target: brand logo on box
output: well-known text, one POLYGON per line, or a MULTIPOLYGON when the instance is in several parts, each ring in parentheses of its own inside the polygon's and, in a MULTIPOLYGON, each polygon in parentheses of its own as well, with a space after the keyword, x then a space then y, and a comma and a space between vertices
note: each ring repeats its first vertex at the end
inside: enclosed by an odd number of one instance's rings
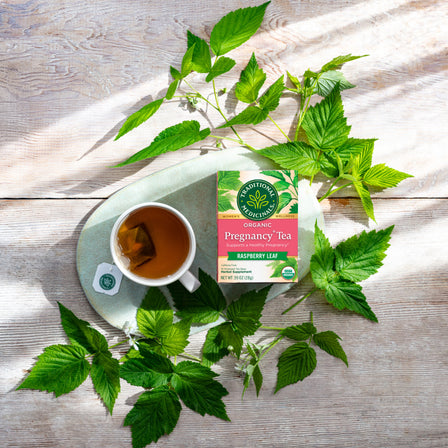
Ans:
POLYGON ((254 179, 244 184, 238 192, 237 199, 237 206, 243 216, 254 221, 261 221, 269 218, 275 213, 278 207, 279 199, 277 191, 273 185, 266 181, 261 179, 254 179))

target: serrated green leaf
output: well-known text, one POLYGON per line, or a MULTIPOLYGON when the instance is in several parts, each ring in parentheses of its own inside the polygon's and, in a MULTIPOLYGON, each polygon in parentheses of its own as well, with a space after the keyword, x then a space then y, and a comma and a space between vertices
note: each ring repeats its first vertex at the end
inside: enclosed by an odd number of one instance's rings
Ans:
POLYGON ((244 8, 233 11, 224 16, 214 27, 211 33, 210 40, 211 48, 215 55, 220 56, 236 48, 245 42, 257 31, 261 24, 265 13, 266 7, 271 2, 267 2, 259 6, 244 8))
POLYGON ((216 327, 223 342, 223 347, 226 347, 228 351, 234 352, 238 359, 241 355, 241 351, 243 346, 243 337, 238 333, 236 331, 230 322, 226 322, 216 327))
POLYGON ((226 413, 225 406, 221 398, 228 394, 227 390, 217 381, 213 379, 217 375, 207 367, 191 361, 183 361, 175 366, 175 373, 171 381, 173 387, 185 405, 202 416, 208 414, 230 422, 230 420, 226 413))
POLYGON ((361 286, 352 282, 344 280, 341 278, 336 277, 329 282, 325 289, 325 296, 327 301, 340 310, 347 309, 357 313, 373 321, 377 322, 378 320, 368 304, 366 298, 362 292, 361 286))
POLYGON ((180 81, 179 80, 175 80, 171 82, 166 94, 166 97, 164 97, 168 100, 172 99, 176 91, 180 81))
POLYGON ((224 340, 220 332, 218 327, 213 327, 208 330, 207 334, 202 350, 202 365, 209 367, 223 358, 229 354, 229 350, 227 349, 227 345, 224 340))
POLYGON ((189 121, 185 121, 176 125, 168 127, 159 134, 149 146, 138 152, 125 161, 115 166, 118 167, 156 156, 164 153, 177 150, 191 145, 192 144, 205 139, 210 133, 210 129, 208 128, 201 130, 199 122, 193 120, 189 121))
POLYGON ((253 380, 256 390, 256 394, 258 397, 262 386, 263 380, 263 376, 260 368, 258 364, 256 359, 252 358, 249 365, 247 366, 246 371, 245 377, 243 381, 244 386, 242 395, 244 396, 245 391, 246 391, 250 384, 250 381, 253 380))
POLYGON ((192 57, 192 69, 199 73, 208 73, 211 69, 212 65, 211 62, 211 58, 209 46, 205 40, 195 35, 189 31, 187 31, 187 36, 188 48, 191 48, 194 44, 195 46, 192 57))
POLYGON ((319 159, 320 169, 322 173, 326 176, 330 178, 338 177, 340 172, 339 169, 335 153, 333 150, 322 153, 319 159))
POLYGON ((329 354, 335 357, 340 359, 348 366, 347 357, 342 347, 339 342, 341 338, 335 333, 331 331, 325 331, 313 335, 313 340, 316 344, 320 348, 329 354))
POLYGON ((279 213, 291 202, 292 198, 291 194, 288 192, 284 192, 279 195, 279 202, 278 207, 276 213, 279 213))
POLYGON ((142 393, 133 407, 126 417, 123 424, 125 426, 131 426, 132 442, 133 448, 143 448, 153 442, 156 442, 162 436, 171 433, 177 424, 181 410, 181 405, 177 394, 167 386, 161 386, 150 391, 142 393))
POLYGON ((331 70, 335 70, 341 68, 342 65, 348 62, 364 57, 368 56, 369 55, 353 56, 351 54, 347 54, 349 55, 338 56, 333 59, 322 67, 321 71, 324 72, 331 70))
POLYGON ((312 176, 319 172, 320 166, 318 159, 318 152, 313 147, 303 142, 295 141, 293 142, 288 142, 261 149, 258 153, 274 161, 282 167, 286 169, 297 170, 300 175, 307 176, 312 176))
POLYGON ((291 326, 284 329, 280 332, 280 334, 289 338, 297 341, 301 341, 306 340, 316 333, 316 328, 310 322, 306 322, 300 325, 291 326))
POLYGON ((92 328, 88 322, 80 319, 70 310, 58 302, 61 319, 61 323, 71 343, 81 347, 91 354, 98 352, 108 352, 108 345, 104 336, 96 330, 92 328))
POLYGON ((102 352, 94 355, 90 372, 93 384, 95 389, 108 409, 111 415, 113 410, 114 404, 120 390, 120 368, 118 360, 114 359, 109 351, 106 353, 102 352))
POLYGON ((377 231, 373 230, 369 232, 363 231, 359 236, 355 235, 339 244, 335 249, 336 261, 336 269, 343 278, 350 281, 357 282, 365 280, 373 274, 375 274, 382 265, 382 261, 386 256, 385 252, 390 245, 389 243, 392 231, 394 226, 391 226, 386 229, 377 231))
POLYGON ((360 181, 371 166, 372 162, 372 158, 374 147, 374 141, 370 140, 365 143, 362 148, 358 155, 352 159, 352 174, 356 179, 360 181))
POLYGON ((369 218, 376 222, 375 218, 374 213, 373 203, 371 198, 370 193, 366 186, 360 181, 354 181, 353 184, 361 200, 364 210, 369 218))
POLYGON ((254 334, 261 325, 260 319, 266 300, 271 285, 258 291, 252 290, 241 295, 239 299, 231 303, 227 309, 227 317, 230 319, 232 327, 235 331, 237 333, 242 336, 248 336, 254 334))
POLYGON ((345 78, 342 72, 334 70, 330 70, 320 74, 317 80, 315 91, 319 96, 327 97, 333 90, 337 85, 340 91, 353 88, 356 86, 352 84, 345 78))
POLYGON ((299 342, 289 347, 280 355, 277 366, 278 367, 277 382, 275 392, 286 386, 303 380, 313 372, 317 364, 315 351, 306 342, 299 342))
POLYGON ((401 181, 405 179, 413 176, 403 172, 398 171, 392 168, 387 167, 385 164, 377 164, 366 171, 363 176, 363 182, 370 185, 377 187, 384 188, 396 187, 401 181))
POLYGON ((310 145, 317 149, 325 151, 339 147, 347 140, 351 127, 347 125, 347 121, 345 117, 340 93, 338 88, 334 88, 330 95, 314 106, 310 107, 304 117, 302 125, 306 133, 310 145))
POLYGON ((136 358, 142 358, 142 356, 138 350, 133 347, 130 347, 130 348, 126 354, 119 359, 119 363, 123 363, 128 360, 136 358))
POLYGON ((218 212, 224 212, 229 210, 233 210, 234 208, 232 204, 233 197, 232 195, 225 192, 219 191, 218 192, 218 212))
POLYGON ((241 72, 240 79, 235 88, 235 95, 239 101, 251 104, 257 100, 259 92, 266 79, 266 74, 259 67, 253 52, 251 58, 245 69, 241 72))
POLYGON ((334 149, 334 150, 339 156, 343 162, 348 162, 352 158, 356 157, 358 155, 366 148, 372 148, 373 151, 375 139, 364 139, 348 138, 342 145, 334 149))
POLYGON ((218 176, 217 183, 218 189, 229 190, 238 190, 242 185, 240 178, 240 171, 219 171, 218 176))
POLYGON ((333 249, 331 246, 329 241, 316 223, 315 228, 314 242, 315 252, 311 257, 310 268, 313 281, 319 289, 325 289, 334 276, 334 270, 335 254, 333 249))
POLYGON ((81 346, 63 345, 53 345, 45 348, 43 353, 39 355, 38 360, 27 377, 16 389, 32 389, 50 392, 54 392, 56 397, 69 392, 75 389, 84 382, 88 375, 90 370, 90 364, 85 358, 86 352, 81 346))
POLYGON ((227 57, 221 56, 216 60, 206 78, 206 82, 210 82, 215 78, 220 75, 226 73, 232 69, 236 65, 236 61, 232 59, 227 57))
POLYGON ((195 51, 196 45, 194 42, 187 50, 183 57, 181 65, 181 77, 184 78, 193 71, 193 56, 195 51))
POLYGON ((225 309, 227 302, 217 282, 209 275, 200 269, 198 277, 201 285, 197 290, 192 293, 186 290, 180 282, 176 282, 168 285, 169 292, 173 298, 175 306, 178 311, 176 315, 182 318, 190 319, 195 323, 211 323, 216 321, 219 317, 221 312, 225 309))
POLYGON ((257 106, 249 106, 241 112, 230 120, 224 124, 218 127, 218 129, 224 128, 236 125, 251 124, 255 125, 258 124, 266 119, 268 115, 268 111, 260 108, 257 106))
POLYGON ((142 356, 141 358, 134 358, 127 361, 120 366, 120 376, 130 384, 147 388, 152 388, 168 384, 174 371, 174 366, 169 359, 165 357, 145 349, 144 350, 143 346, 139 348, 142 356))
POLYGON ((153 101, 144 106, 136 112, 131 115, 127 118, 125 122, 120 129, 119 132, 115 138, 116 141, 125 134, 137 127, 146 121, 158 111, 164 100, 164 98, 153 101))
POLYGON ((279 105, 280 98, 285 88, 284 81, 284 74, 279 79, 272 84, 260 98, 259 101, 261 108, 270 112, 275 110, 279 105))
POLYGON ((297 214, 298 212, 298 203, 296 202, 290 207, 289 212, 289 214, 297 214))
POLYGON ((173 321, 173 311, 170 307, 165 297, 159 288, 151 287, 148 290, 137 312, 137 316, 136 318, 139 330, 143 335, 149 338, 161 338, 167 336, 171 328, 173 321))
POLYGON ((161 343, 163 352, 170 356, 173 356, 181 354, 189 343, 188 338, 190 331, 191 321, 187 319, 182 320, 177 322, 171 326, 166 336, 162 336, 161 343))

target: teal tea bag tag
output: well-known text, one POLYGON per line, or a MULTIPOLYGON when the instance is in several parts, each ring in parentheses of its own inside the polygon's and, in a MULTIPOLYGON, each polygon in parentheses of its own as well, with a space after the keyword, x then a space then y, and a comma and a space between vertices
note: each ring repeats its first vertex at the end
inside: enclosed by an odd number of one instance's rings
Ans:
POLYGON ((118 293, 122 279, 123 275, 120 271, 115 265, 107 263, 102 263, 98 265, 93 282, 93 289, 97 292, 112 296, 118 293))

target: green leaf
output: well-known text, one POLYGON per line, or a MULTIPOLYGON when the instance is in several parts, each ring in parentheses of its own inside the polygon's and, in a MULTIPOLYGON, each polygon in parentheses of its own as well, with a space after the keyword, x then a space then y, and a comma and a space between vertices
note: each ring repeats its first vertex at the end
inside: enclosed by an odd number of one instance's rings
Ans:
POLYGON ((260 98, 259 101, 260 106, 265 110, 270 111, 274 111, 279 105, 280 98, 285 88, 284 81, 284 74, 279 79, 272 84, 260 98))
POLYGON ((245 69, 241 72, 240 79, 235 88, 235 95, 239 101, 251 104, 257 100, 259 92, 266 79, 266 74, 259 67, 253 52, 251 58, 245 69))
POLYGON ((124 420, 124 426, 131 426, 132 440, 133 448, 143 448, 153 442, 156 442, 163 435, 171 433, 177 424, 181 410, 181 406, 177 394, 167 386, 161 386, 150 391, 142 393, 133 407, 124 420))
POLYGON ((133 347, 130 347, 130 348, 126 354, 119 359, 119 363, 123 363, 128 360, 136 358, 142 358, 142 356, 139 351, 133 347))
POLYGON ((16 389, 31 389, 54 392, 56 397, 69 392, 75 389, 84 382, 88 375, 90 368, 90 364, 85 358, 86 352, 81 346, 63 345, 53 345, 45 348, 43 353, 39 355, 38 360, 27 377, 16 389))
POLYGON ((109 351, 106 353, 102 352, 94 355, 90 372, 93 384, 96 391, 99 395, 108 409, 111 415, 113 410, 114 404, 120 390, 120 368, 118 360, 114 359, 109 351))
POLYGON ((58 302, 60 313, 62 326, 69 339, 72 344, 84 348, 88 353, 104 352, 108 352, 108 345, 104 336, 96 330, 92 328, 88 322, 80 319, 70 310, 58 302))
POLYGON ((230 322, 226 322, 221 324, 217 327, 219 334, 222 339, 224 348, 225 346, 228 350, 234 353, 239 358, 241 354, 242 346, 243 348, 243 338, 234 328, 230 322))
POLYGON ((284 180, 286 179, 284 174, 282 171, 266 170, 265 171, 261 171, 262 174, 273 177, 277 179, 284 180))
POLYGON ((262 109, 257 106, 249 106, 241 112, 230 120, 224 124, 218 127, 218 129, 234 126, 234 125, 251 124, 255 125, 258 124, 266 119, 268 115, 268 110, 262 109))
POLYGON ((365 143, 357 156, 353 158, 352 165, 352 175, 358 180, 362 180, 364 174, 368 171, 371 166, 372 162, 372 158, 374 147, 374 140, 370 140, 365 143))
POLYGON ((230 422, 230 420, 226 413, 225 406, 221 398, 229 393, 219 382, 213 379, 217 375, 207 367, 191 361, 183 361, 175 366, 175 371, 171 383, 173 387, 185 405, 202 416, 208 414, 230 422))
POLYGON ((347 54, 349 55, 338 56, 333 59, 322 67, 321 71, 324 72, 341 68, 343 64, 364 57, 368 56, 369 55, 353 56, 351 54, 347 54))
POLYGON ((291 183, 287 181, 282 180, 277 182, 276 183, 275 181, 274 186, 277 190, 278 191, 282 191, 287 190, 291 187, 291 183))
POLYGON ((173 311, 170 307, 165 297, 159 288, 151 287, 148 290, 137 312, 137 322, 139 330, 143 335, 149 338, 160 338, 168 335, 173 322, 173 311))
POLYGON ((179 82, 182 78, 181 74, 178 70, 171 66, 170 67, 170 71, 171 75, 175 80, 179 80, 179 82))
POLYGON ((218 178, 217 183, 218 189, 231 190, 238 190, 242 185, 240 178, 240 171, 218 171, 218 178))
POLYGON ((386 229, 378 231, 374 230, 368 232, 364 231, 358 236, 355 235, 345 241, 341 242, 335 249, 336 261, 336 269, 344 279, 356 282, 365 280, 373 274, 375 274, 382 265, 382 261, 386 256, 385 252, 390 245, 389 243, 392 231, 394 226, 391 226, 386 229))
POLYGON ((374 143, 377 139, 362 139, 348 138, 342 145, 334 149, 334 150, 344 162, 348 162, 353 156, 353 158, 360 154, 365 148, 373 148, 374 143))
POLYGON ((119 131, 119 132, 115 138, 115 140, 119 139, 122 136, 146 121, 153 115, 158 111, 164 100, 163 98, 154 101, 142 107, 141 109, 129 116, 119 131))
POLYGON ((139 345, 142 358, 134 358, 127 361, 120 366, 120 376, 130 384, 147 388, 152 388, 168 384, 174 371, 174 366, 169 359, 150 351, 139 345))
POLYGON ((362 292, 361 286, 352 282, 344 280, 341 278, 334 278, 327 286, 325 289, 325 296, 328 302, 340 310, 347 309, 357 313, 373 321, 377 322, 378 320, 368 304, 366 298, 362 292))
POLYGON ((301 89, 301 84, 298 78, 292 75, 287 71, 287 74, 288 78, 290 81, 296 88, 300 93, 301 89))
POLYGON ((284 192, 279 195, 279 203, 276 214, 277 213, 280 213, 283 208, 284 208, 291 202, 292 198, 290 193, 288 192, 284 192))
POLYGON ((172 81, 167 91, 166 95, 166 99, 168 100, 172 99, 176 91, 180 81, 179 80, 176 80, 172 81))
POLYGON ((253 379, 256 390, 256 395, 258 396, 262 386, 263 382, 263 376, 259 364, 260 360, 261 350, 254 345, 247 343, 246 346, 249 353, 251 357, 249 364, 246 366, 245 371, 246 372, 245 377, 243 383, 244 386, 242 395, 243 397, 245 392, 248 388, 252 379, 253 379))
POLYGON ((413 176, 403 172, 398 171, 392 168, 387 167, 385 164, 379 164, 370 168, 365 172, 363 177, 363 181, 368 184, 376 187, 385 188, 396 187, 401 181, 405 179, 413 176))
POLYGON ((329 95, 333 90, 337 85, 340 91, 353 88, 356 86, 347 81, 345 77, 342 72, 333 70, 322 73, 317 80, 315 92, 319 95, 325 97, 329 95))
POLYGON ((315 252, 311 257, 310 268, 313 281, 319 289, 325 289, 334 276, 334 270, 335 254, 333 249, 331 246, 329 241, 316 223, 315 228, 314 242, 315 252))
POLYGON ((187 319, 182 320, 177 322, 171 326, 168 333, 162 338, 161 342, 163 351, 169 356, 173 356, 181 354, 189 343, 188 338, 190 331, 191 321, 187 319))
POLYGON ((233 196, 230 194, 220 191, 218 191, 218 212, 223 212, 234 209, 232 202, 233 196))
POLYGON ((342 347, 339 342, 341 338, 335 333, 331 331, 325 331, 313 335, 313 340, 316 344, 320 348, 331 355, 342 360, 348 367, 347 357, 342 347))
POLYGON ((369 190, 367 188, 363 183, 359 181, 355 181, 353 184, 359 196, 360 196, 361 202, 366 213, 369 218, 376 222, 374 214, 373 202, 372 202, 369 190))
POLYGON ((267 2, 259 6, 239 9, 231 12, 222 18, 214 27, 211 33, 210 40, 211 48, 215 55, 220 56, 236 48, 245 42, 257 31, 261 24, 265 13, 266 7, 271 2, 267 2))
POLYGON ((258 291, 252 290, 241 295, 239 299, 230 304, 227 310, 227 316, 231 321, 232 327, 239 335, 244 336, 253 335, 261 325, 260 319, 266 300, 271 285, 270 285, 258 291))
POLYGON ((193 56, 195 51, 196 45, 194 42, 187 50, 182 60, 181 67, 181 77, 184 78, 193 71, 193 56))
POLYGON ((289 338, 297 341, 301 341, 306 340, 316 333, 316 328, 309 321, 300 325, 292 326, 286 328, 280 332, 280 334, 289 338))
POLYGON ((217 59, 213 65, 213 66, 210 71, 206 77, 206 82, 210 82, 211 81, 216 77, 228 72, 229 71, 234 67, 236 63, 233 59, 226 57, 221 56, 217 59))
POLYGON ((297 214, 298 212, 298 203, 296 202, 290 207, 289 214, 297 214))
POLYGON ((313 372, 317 364, 315 351, 306 342, 299 342, 289 347, 280 355, 277 366, 278 367, 277 382, 275 392, 286 386, 303 380, 313 372))
POLYGON ((209 367, 223 358, 229 354, 229 350, 227 349, 227 345, 224 340, 220 332, 219 327, 213 327, 208 330, 207 334, 202 350, 202 365, 209 367))
POLYGON ((293 142, 288 142, 261 149, 258 153, 274 161, 282 167, 286 169, 297 170, 300 175, 307 176, 314 176, 320 169, 320 165, 318 159, 318 152, 313 147, 303 142, 295 141, 293 142))
POLYGON ((220 314, 226 307, 226 300, 218 284, 210 275, 199 269, 199 280, 201 284, 199 288, 192 293, 186 290, 180 282, 176 282, 168 285, 169 292, 173 298, 175 306, 178 311, 176 315, 182 318, 190 319, 196 323, 211 323, 215 321, 219 318, 220 314))
POLYGON ((304 117, 302 124, 307 136, 309 142, 313 147, 324 151, 336 148, 341 145, 347 140, 351 127, 347 125, 347 121, 345 117, 340 93, 338 88, 334 88, 332 93, 319 103, 314 106, 310 107, 304 117))
POLYGON ((211 62, 211 58, 209 46, 205 40, 200 38, 189 31, 187 31, 188 48, 191 48, 194 44, 195 46, 192 57, 192 69, 199 73, 208 73, 211 69, 212 65, 211 62))
POLYGON ((117 165, 117 167, 122 166, 142 160, 168 152, 177 150, 191 145, 192 144, 205 139, 210 133, 209 127, 202 130, 201 131, 199 122, 193 120, 189 121, 184 121, 176 125, 167 128, 160 133, 149 146, 138 152, 125 161, 117 165))

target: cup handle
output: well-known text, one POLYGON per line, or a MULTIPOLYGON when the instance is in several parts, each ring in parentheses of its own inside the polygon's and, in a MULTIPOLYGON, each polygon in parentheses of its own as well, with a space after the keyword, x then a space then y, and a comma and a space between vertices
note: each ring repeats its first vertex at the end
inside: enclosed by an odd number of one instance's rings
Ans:
POLYGON ((183 285, 189 292, 193 292, 199 288, 200 284, 199 280, 189 271, 186 271, 180 278, 180 281, 183 285))

